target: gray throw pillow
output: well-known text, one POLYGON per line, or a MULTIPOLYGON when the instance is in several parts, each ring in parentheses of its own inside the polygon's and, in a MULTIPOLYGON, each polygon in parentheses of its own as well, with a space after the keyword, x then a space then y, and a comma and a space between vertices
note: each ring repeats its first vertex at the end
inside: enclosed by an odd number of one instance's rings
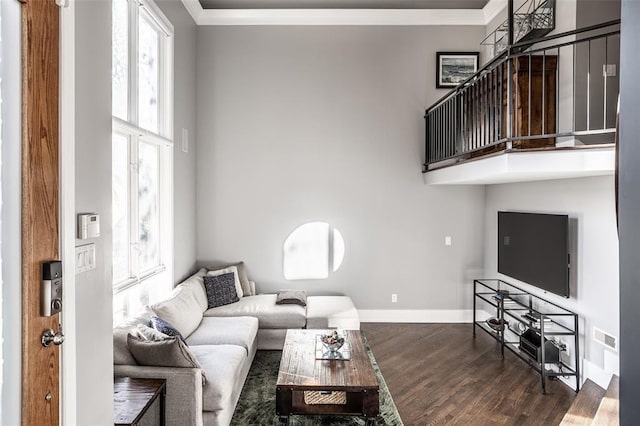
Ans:
POLYGON ((129 334, 127 337, 127 343, 130 351, 133 357, 139 365, 190 368, 201 368, 203 377, 203 383, 206 383, 206 374, 195 357, 186 345, 178 337, 171 337, 161 340, 147 340, 129 334))
POLYGON ((306 306, 307 298, 305 290, 285 289, 287 290, 280 290, 277 295, 276 304, 297 304, 302 306, 306 306))
POLYGON ((233 273, 227 273, 222 275, 210 276, 208 275, 204 277, 205 290, 207 295, 208 305, 209 309, 220 306, 231 304, 239 301, 235 286, 235 278, 233 273))

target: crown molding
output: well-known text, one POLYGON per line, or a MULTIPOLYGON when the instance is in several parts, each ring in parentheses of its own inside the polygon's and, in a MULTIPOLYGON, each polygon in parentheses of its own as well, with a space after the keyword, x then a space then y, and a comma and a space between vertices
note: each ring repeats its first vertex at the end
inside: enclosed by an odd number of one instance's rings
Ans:
POLYGON ((389 25, 396 26, 415 26, 454 25, 483 26, 488 24, 506 5, 506 0, 490 0, 483 9, 208 9, 204 10, 198 0, 181 0, 197 25, 220 26, 233 25, 237 26, 270 25, 356 25, 379 26, 389 25))
POLYGON ((489 0, 482 10, 484 15, 485 25, 487 25, 503 10, 507 7, 507 0, 489 0))
POLYGON ((199 0, 182 0, 183 4, 197 25, 200 25, 199 21, 204 12, 204 10, 199 0))

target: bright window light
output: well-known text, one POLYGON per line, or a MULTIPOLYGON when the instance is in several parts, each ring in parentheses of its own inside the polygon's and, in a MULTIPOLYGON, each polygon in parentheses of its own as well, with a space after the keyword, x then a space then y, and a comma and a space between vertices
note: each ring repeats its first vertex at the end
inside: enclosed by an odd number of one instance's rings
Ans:
POLYGON ((289 280, 314 279, 327 279, 330 271, 334 272, 338 270, 344 258, 345 252, 344 240, 340 232, 325 222, 310 222, 302 225, 295 229, 286 239, 283 248, 283 255, 284 261, 283 266, 285 278, 289 280))

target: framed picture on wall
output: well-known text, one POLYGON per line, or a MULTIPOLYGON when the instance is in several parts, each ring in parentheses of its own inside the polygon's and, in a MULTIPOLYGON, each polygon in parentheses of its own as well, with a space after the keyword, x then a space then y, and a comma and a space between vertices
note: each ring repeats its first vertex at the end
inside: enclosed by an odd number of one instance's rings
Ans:
POLYGON ((436 62, 437 66, 436 75, 437 80, 436 85, 437 88, 453 88, 470 77, 477 72, 479 60, 479 52, 436 52, 436 62))

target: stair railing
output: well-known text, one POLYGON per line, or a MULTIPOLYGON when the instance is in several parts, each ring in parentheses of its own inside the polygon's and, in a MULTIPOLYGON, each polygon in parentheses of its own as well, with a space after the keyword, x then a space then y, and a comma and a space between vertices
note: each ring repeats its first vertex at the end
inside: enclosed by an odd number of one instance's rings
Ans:
POLYGON ((526 149, 548 149, 573 145, 584 145, 613 142, 615 130, 615 104, 619 89, 618 79, 614 69, 619 63, 619 19, 601 24, 537 39, 518 42, 491 60, 470 77, 429 107, 425 113, 426 138, 424 171, 430 170, 462 161, 507 150, 526 149))

